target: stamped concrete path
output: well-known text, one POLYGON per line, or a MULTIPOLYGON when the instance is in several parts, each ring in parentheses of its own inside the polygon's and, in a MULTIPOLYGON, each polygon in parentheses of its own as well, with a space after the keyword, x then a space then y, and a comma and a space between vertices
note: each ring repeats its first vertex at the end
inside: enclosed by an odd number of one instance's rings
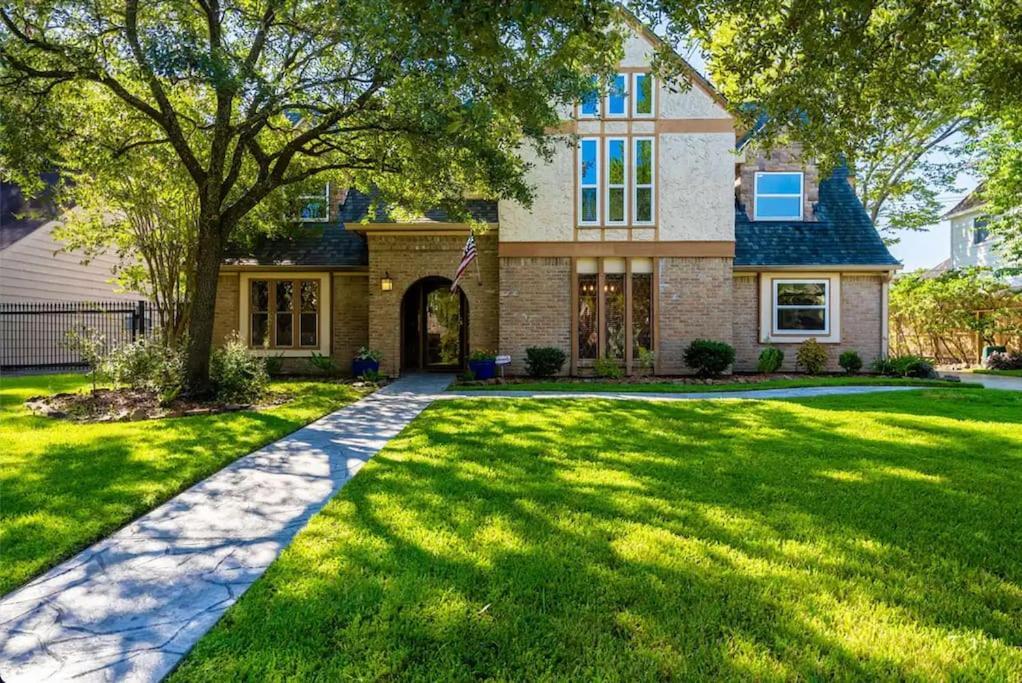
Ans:
POLYGON ((166 675, 197 641, 266 569, 303 526, 365 463, 445 389, 453 377, 440 375, 406 377, 354 404, 333 413, 237 461, 0 601, 0 676, 4 682, 57 680, 156 681, 166 675))

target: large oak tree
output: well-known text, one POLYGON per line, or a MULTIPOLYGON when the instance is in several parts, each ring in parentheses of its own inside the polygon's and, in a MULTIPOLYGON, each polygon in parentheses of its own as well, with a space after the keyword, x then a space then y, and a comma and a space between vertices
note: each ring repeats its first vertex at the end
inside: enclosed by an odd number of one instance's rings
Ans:
POLYGON ((614 10, 612 3, 547 0, 541 3, 391 0, 53 0, 0 3, 0 169, 29 187, 39 171, 55 167, 77 172, 87 165, 90 148, 115 157, 155 147, 170 149, 194 189, 198 210, 186 380, 192 392, 207 392, 216 285, 225 246, 268 199, 328 174, 351 186, 379 185, 386 196, 413 210, 439 201, 455 212, 465 194, 479 193, 529 202, 531 194, 517 149, 524 141, 546 150, 544 131, 558 122, 558 107, 576 101, 587 86, 587 74, 608 72, 617 61, 621 36, 609 30, 614 10))

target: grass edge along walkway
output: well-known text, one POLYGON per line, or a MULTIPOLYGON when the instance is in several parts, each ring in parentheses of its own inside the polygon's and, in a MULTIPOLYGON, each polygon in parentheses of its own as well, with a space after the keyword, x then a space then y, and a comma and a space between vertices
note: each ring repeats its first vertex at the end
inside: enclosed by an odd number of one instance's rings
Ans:
POLYGON ((838 376, 790 379, 775 379, 758 382, 715 384, 691 384, 666 381, 662 382, 637 383, 589 381, 530 381, 480 385, 464 384, 454 384, 447 390, 460 392, 483 391, 564 392, 677 393, 705 393, 824 387, 859 386, 897 386, 941 388, 981 388, 979 383, 873 376, 851 377, 838 376))

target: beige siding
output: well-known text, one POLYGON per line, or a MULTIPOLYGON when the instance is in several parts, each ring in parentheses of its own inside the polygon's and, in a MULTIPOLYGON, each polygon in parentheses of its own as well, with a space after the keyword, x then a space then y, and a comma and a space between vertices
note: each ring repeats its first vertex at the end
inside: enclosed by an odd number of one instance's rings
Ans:
POLYGON ((117 293, 117 287, 109 282, 113 277, 112 269, 117 262, 116 257, 106 255, 95 258, 87 265, 83 265, 79 254, 62 252, 62 245, 53 238, 52 231, 57 224, 53 222, 40 228, 0 252, 0 302, 119 300, 138 300, 138 293, 117 293))

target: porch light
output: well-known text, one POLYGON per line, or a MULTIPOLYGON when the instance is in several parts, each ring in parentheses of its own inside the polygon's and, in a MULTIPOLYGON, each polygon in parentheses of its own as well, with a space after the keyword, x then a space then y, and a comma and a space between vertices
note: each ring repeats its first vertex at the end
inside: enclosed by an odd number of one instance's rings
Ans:
POLYGON ((391 277, 387 271, 381 279, 381 291, 388 292, 393 290, 393 281, 391 277))

